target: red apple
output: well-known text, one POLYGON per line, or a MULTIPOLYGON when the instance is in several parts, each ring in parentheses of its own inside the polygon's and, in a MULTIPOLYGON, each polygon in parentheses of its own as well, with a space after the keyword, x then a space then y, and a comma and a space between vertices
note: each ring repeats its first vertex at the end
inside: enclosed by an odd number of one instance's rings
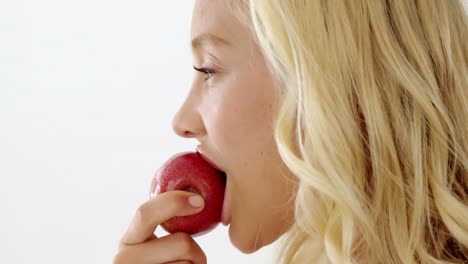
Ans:
POLYGON ((194 215, 173 217, 160 225, 169 233, 180 232, 184 232, 193 235, 200 235, 212 230, 220 223, 224 196, 225 182, 225 173, 214 168, 197 152, 183 152, 175 155, 163 164, 154 177, 150 192, 150 196, 174 190, 178 190, 187 191, 199 194, 204 198, 205 202, 204 210, 194 215))

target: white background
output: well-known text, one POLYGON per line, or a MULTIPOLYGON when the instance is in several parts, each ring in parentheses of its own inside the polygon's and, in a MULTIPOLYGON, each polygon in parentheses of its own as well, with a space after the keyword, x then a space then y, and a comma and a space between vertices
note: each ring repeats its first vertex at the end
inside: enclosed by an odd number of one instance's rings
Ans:
MULTIPOLYGON (((104 0, 65 1, 61 0, 0 0, 0 263, 11 264, 24 263, 67 264, 110 263, 117 249, 117 243, 127 227, 137 207, 147 199, 151 178, 159 166, 174 153, 194 149, 198 142, 177 137, 171 129, 171 119, 187 94, 193 76, 191 51, 189 47, 190 25, 193 1, 180 0, 172 1, 142 0, 138 1, 104 0)), ((242 255, 230 244, 226 228, 219 226, 215 231, 197 239, 207 254, 209 263, 271 263, 272 246, 251 255, 242 255)))
MULTIPOLYGON (((151 178, 159 166, 174 153, 194 149, 196 142, 179 138, 171 131, 171 119, 187 94, 192 76, 192 59, 189 47, 190 23, 193 1, 179 0, 166 1, 148 0, 133 1, 111 0, 83 0, 79 1, 49 0, 0 0, 0 263, 11 264, 43 263, 48 264, 91 264, 110 263, 116 251, 118 241, 126 229, 136 208, 146 200, 151 178)), ((238 252, 229 242, 226 228, 219 226, 215 231, 197 239, 208 256, 209 263, 271 263, 272 247, 268 247, 255 254, 246 256, 238 252)))

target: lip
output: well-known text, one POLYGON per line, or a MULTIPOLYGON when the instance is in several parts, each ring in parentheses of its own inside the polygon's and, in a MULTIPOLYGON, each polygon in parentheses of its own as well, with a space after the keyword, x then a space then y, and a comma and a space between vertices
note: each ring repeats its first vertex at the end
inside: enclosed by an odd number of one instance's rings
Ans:
POLYGON ((220 171, 224 172, 225 171, 221 169, 217 164, 210 160, 207 156, 203 154, 201 150, 197 147, 196 150, 204 160, 208 163, 214 168, 220 171))
MULTIPOLYGON (((221 215, 221 223, 225 226, 229 225, 230 220, 227 214, 227 208, 226 204, 227 196, 227 192, 228 186, 226 182, 225 192, 224 193, 222 210, 221 215)), ((212 161, 205 155, 203 153, 200 147, 197 147, 196 150, 204 160, 214 168, 226 174, 227 173, 212 161)))
POLYGON ((230 220, 227 214, 227 186, 228 188, 227 184, 225 190, 224 194, 222 210, 221 215, 221 222, 224 226, 228 226, 230 221, 230 220))

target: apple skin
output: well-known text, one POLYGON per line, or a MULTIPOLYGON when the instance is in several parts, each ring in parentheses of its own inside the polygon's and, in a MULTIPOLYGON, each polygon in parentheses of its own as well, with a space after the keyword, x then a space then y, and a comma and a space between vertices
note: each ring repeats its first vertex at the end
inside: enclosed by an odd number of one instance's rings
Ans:
POLYGON ((199 194, 204 198, 205 202, 204 210, 194 215, 173 217, 161 224, 162 228, 170 233, 183 232, 194 236, 198 236, 206 233, 212 230, 220 223, 224 197, 225 186, 226 182, 225 173, 214 168, 207 162, 202 157, 198 152, 184 152, 175 155, 165 162, 157 172, 154 177, 150 192, 150 196, 160 194, 168 191, 177 190, 187 191, 199 194))

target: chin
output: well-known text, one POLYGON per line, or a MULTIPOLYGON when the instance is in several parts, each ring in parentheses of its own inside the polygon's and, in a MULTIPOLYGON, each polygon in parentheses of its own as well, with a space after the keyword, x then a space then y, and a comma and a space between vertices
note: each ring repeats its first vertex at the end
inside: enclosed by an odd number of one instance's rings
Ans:
POLYGON ((263 247, 263 245, 261 246, 257 244, 256 246, 254 243, 247 243, 243 241, 238 242, 231 239, 231 242, 238 250, 244 254, 250 254, 254 253, 263 247))
POLYGON ((229 237, 232 244, 233 245, 240 251, 245 254, 251 254, 272 243, 275 240, 269 241, 265 241, 260 237, 252 236, 254 237, 241 237, 237 232, 236 235, 231 227, 229 230, 229 237))

